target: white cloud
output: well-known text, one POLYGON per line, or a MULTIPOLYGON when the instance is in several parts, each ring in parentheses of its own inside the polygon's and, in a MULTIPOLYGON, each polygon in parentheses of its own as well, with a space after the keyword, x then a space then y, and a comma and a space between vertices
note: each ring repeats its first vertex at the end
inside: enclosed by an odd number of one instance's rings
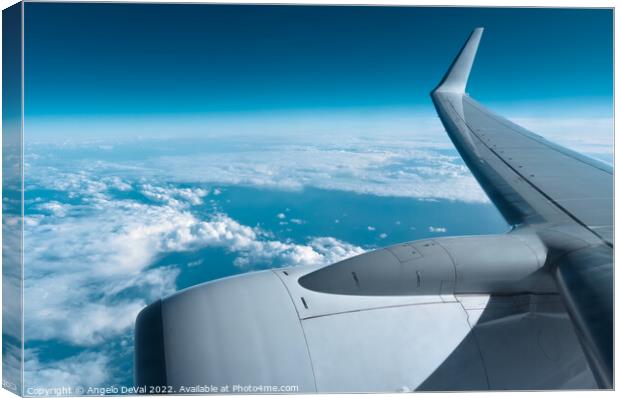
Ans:
MULTIPOLYGON (((21 296, 22 265, 21 261, 22 233, 22 229, 21 216, 12 215, 9 210, 5 206, 2 221, 2 261, 3 297, 8 298, 21 296)), ((20 300, 14 300, 6 299, 2 301, 3 317, 3 333, 17 341, 21 340, 21 328, 22 324, 21 320, 22 308, 20 300)), ((12 343, 5 338, 7 346, 12 343)), ((21 214, 21 207, 18 207, 17 211, 21 214)), ((12 380, 19 380, 15 378, 12 380)))
POLYGON ((37 207, 41 210, 48 211, 53 215, 57 217, 64 217, 68 211, 69 205, 62 204, 56 201, 52 201, 48 202, 42 203, 37 207))
POLYGON ((184 206, 188 204, 193 205, 199 205, 203 203, 203 197, 208 196, 208 190, 201 188, 186 188, 164 187, 160 187, 149 184, 145 184, 141 186, 141 193, 153 200, 165 203, 172 206, 184 206))
POLYGON ((100 386, 110 381, 107 369, 111 360, 105 353, 99 352, 84 352, 67 358, 63 360, 46 363, 40 361, 38 352, 35 350, 26 350, 24 355, 25 359, 24 364, 24 378, 27 383, 27 388, 36 389, 46 389, 36 391, 32 390, 32 395, 59 396, 67 395, 61 391, 62 386, 72 388, 79 387, 100 386))
POLYGON ((303 224, 306 222, 300 219, 294 218, 293 218, 289 220, 291 221, 290 222, 294 224, 299 224, 297 225, 303 224))
POLYGON ((324 265, 365 252, 362 248, 331 238, 325 237, 313 238, 305 245, 270 240, 269 235, 258 228, 253 228, 243 225, 223 214, 217 214, 207 221, 201 221, 179 226, 177 231, 166 241, 167 249, 176 251, 207 247, 221 247, 236 254, 235 265, 244 267, 250 264, 263 264, 271 266, 324 265))
POLYGON ((381 233, 379 236, 379 238, 383 239, 387 238, 388 235, 385 233, 381 233))
POLYGON ((574 150, 592 155, 613 154, 613 133, 614 119, 611 117, 574 117, 566 116, 562 118, 544 117, 517 117, 513 119, 514 122, 538 134, 543 136, 547 139, 574 150))
MULTIPOLYGON (((289 190, 297 190, 309 187, 382 196, 393 196, 423 199, 440 199, 470 202, 488 202, 487 198, 456 152, 435 116, 421 117, 408 115, 406 119, 391 117, 386 130, 378 130, 384 123, 373 124, 369 132, 367 124, 363 129, 355 128, 341 134, 333 134, 333 123, 320 134, 287 134, 284 141, 281 136, 265 135, 255 131, 242 135, 218 135, 218 142, 227 150, 217 151, 210 149, 213 138, 205 134, 204 151, 197 152, 196 138, 191 143, 191 152, 183 148, 183 142, 174 137, 174 146, 168 144, 166 139, 145 140, 142 146, 167 147, 139 160, 105 162, 106 152, 101 153, 102 160, 83 164, 82 169, 110 168, 117 175, 139 173, 140 177, 152 176, 175 182, 239 185, 289 190), (399 126, 398 133, 393 133, 394 124, 399 126)), ((115 147, 135 146, 135 141, 114 143, 115 147)), ((74 151, 81 147, 76 142, 74 151)), ((73 148, 67 144, 61 148, 73 148)))
POLYGON ((428 230, 430 231, 428 232, 439 233, 443 233, 447 232, 447 228, 443 227, 429 226, 428 230))
MULTIPOLYGON (((61 173, 65 179, 62 183, 50 170, 49 179, 38 179, 37 185, 63 188, 74 195, 74 204, 68 205, 53 200, 35 207, 44 214, 29 214, 25 234, 26 249, 25 310, 26 340, 60 341, 83 348, 98 347, 131 331, 137 314, 145 305, 176 290, 175 281, 181 269, 176 266, 150 268, 165 253, 191 251, 209 247, 221 248, 235 255, 234 264, 243 268, 306 265, 325 265, 364 252, 362 248, 328 237, 311 238, 304 244, 275 240, 269 231, 243 225, 223 213, 212 213, 207 219, 200 219, 191 212, 191 205, 200 203, 208 191, 204 189, 179 188, 148 183, 141 184, 138 189, 155 202, 149 204, 130 199, 112 199, 108 190, 119 181, 104 181, 86 173, 61 173)), ((100 372, 91 370, 92 377, 104 379, 108 373, 105 369, 106 361, 89 356, 84 356, 44 365, 29 357, 32 380, 40 385, 49 385, 54 378, 77 384, 80 363, 87 368, 101 366, 100 372)), ((195 260, 187 266, 198 266, 204 260, 195 260)))
POLYGON ((146 167, 159 170, 165 178, 179 182, 198 182, 233 185, 240 185, 287 190, 299 190, 305 187, 345 191, 381 196, 410 197, 420 199, 440 199, 470 202, 488 202, 488 199, 458 155, 448 155, 434 148, 420 147, 420 142, 403 140, 392 142, 354 140, 337 144, 284 144, 262 145, 255 151, 224 152, 195 154, 182 156, 168 156, 145 161, 146 167))
POLYGON ((277 218, 282 219, 286 218, 286 215, 283 213, 278 213, 277 216, 277 218))
MULTIPOLYGON (((19 394, 21 387, 22 367, 21 365, 23 356, 21 342, 19 339, 10 340, 3 336, 2 363, 2 370, 3 388, 4 388, 16 394, 19 394)), ((4 297, 16 297, 8 295, 4 297)), ((14 334, 11 330, 10 335, 14 334)), ((3 301, 3 307, 5 305, 3 301)))
MULTIPOLYGON (((153 157, 144 161, 123 162, 124 166, 139 169, 143 175, 148 173, 187 182, 210 182, 218 184, 245 185, 283 189, 299 189, 306 187, 341 190, 374 195, 455 200, 470 202, 488 202, 487 198, 461 161, 435 113, 420 109, 374 109, 315 113, 249 113, 232 118, 224 115, 184 119, 182 124, 166 119, 123 120, 120 124, 112 122, 90 124, 85 120, 41 120, 30 123, 31 136, 50 137, 50 128, 72 138, 59 144, 61 148, 104 146, 112 144, 95 137, 114 137, 114 149, 136 144, 137 138, 121 140, 117 137, 125 136, 139 125, 140 131, 149 131, 153 138, 140 142, 165 147, 167 156, 153 157), (184 141, 178 137, 192 137, 189 151, 181 153, 184 141), (196 153, 196 141, 204 139, 205 153, 196 153), (227 150, 214 152, 211 144, 214 140, 227 150), (175 145, 167 145, 172 139, 175 145)), ((609 102, 561 103, 537 103, 528 102, 521 104, 488 104, 495 110, 527 128, 563 145, 591 154, 603 154, 606 161, 613 150, 613 124, 609 102), (583 111, 589 104, 593 109, 583 111)), ((44 153, 28 154, 27 160, 45 157, 44 153)), ((99 155, 109 157, 106 150, 99 155)))
POLYGON ((205 259, 200 259, 198 260, 192 261, 187 263, 187 266, 190 267, 195 267, 203 264, 204 260, 205 259))
POLYGON ((107 183, 109 187, 116 189, 120 191, 129 191, 133 189, 131 185, 124 181, 119 177, 117 176, 113 176, 115 177, 104 178, 103 180, 107 183))
POLYGON ((369 231, 374 231, 376 228, 372 226, 368 226, 367 229, 369 231))

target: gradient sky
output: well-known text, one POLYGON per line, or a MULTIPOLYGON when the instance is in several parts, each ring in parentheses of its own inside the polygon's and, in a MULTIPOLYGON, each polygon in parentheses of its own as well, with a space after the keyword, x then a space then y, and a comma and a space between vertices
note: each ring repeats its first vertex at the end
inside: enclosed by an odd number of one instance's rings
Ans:
POLYGON ((485 103, 542 103, 558 101, 611 108, 613 71, 612 44, 613 11, 606 9, 556 9, 273 6, 99 4, 63 4, 27 3, 25 17, 25 109, 27 117, 44 119, 74 117, 89 118, 140 117, 158 115, 180 116, 262 111, 333 110, 358 108, 417 108, 433 110, 428 93, 436 85, 472 29, 480 25, 486 28, 468 91, 485 103))

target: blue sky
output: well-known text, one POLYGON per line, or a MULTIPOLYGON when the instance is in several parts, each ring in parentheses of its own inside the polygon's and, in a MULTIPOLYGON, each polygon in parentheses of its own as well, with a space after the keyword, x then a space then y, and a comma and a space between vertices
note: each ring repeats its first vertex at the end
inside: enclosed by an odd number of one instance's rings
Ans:
POLYGON ((612 13, 608 10, 314 7, 27 3, 25 21, 25 286, 26 384, 32 386, 132 385, 133 327, 136 313, 148 303, 186 287, 228 275, 279 266, 322 266, 381 246, 436 236, 501 233, 509 228, 474 179, 443 130, 429 96, 474 26, 486 27, 469 89, 473 96, 522 125, 570 147, 609 161, 612 156, 612 13))
POLYGON ((97 118, 118 116, 175 115, 293 110, 331 110, 345 108, 389 107, 404 108, 431 106, 428 93, 440 79, 464 40, 474 27, 484 26, 486 30, 469 88, 481 102, 515 102, 571 99, 610 105, 612 94, 612 10, 468 8, 251 6, 196 5, 78 4, 51 4, 27 3, 26 8, 26 113, 28 117, 88 116, 97 118))

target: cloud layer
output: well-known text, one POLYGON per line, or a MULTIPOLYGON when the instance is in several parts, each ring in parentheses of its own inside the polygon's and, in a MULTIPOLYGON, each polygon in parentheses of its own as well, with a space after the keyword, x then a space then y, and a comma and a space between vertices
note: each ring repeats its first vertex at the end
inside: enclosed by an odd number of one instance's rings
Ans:
MULTIPOLYGON (((253 135, 182 140, 154 139, 138 141, 119 141, 105 146, 113 149, 91 149, 95 143, 65 142, 53 149, 65 153, 67 157, 75 157, 85 149, 92 152, 90 157, 75 166, 80 170, 102 170, 113 175, 108 182, 119 186, 117 178, 122 173, 131 179, 139 172, 142 178, 157 178, 191 185, 197 182, 226 185, 242 185, 263 188, 298 190, 307 187, 354 192, 364 194, 438 200, 444 199, 468 202, 488 202, 487 197, 460 158, 437 122, 430 124, 422 119, 426 134, 418 132, 380 135, 376 137, 367 137, 361 134, 345 135, 331 135, 325 132, 314 135, 271 136, 253 135), (144 149, 129 159, 116 154, 130 152, 136 145, 144 149)), ((40 164, 47 159, 42 148, 33 144, 38 157, 31 155, 32 164, 40 164)), ((155 199, 159 193, 150 192, 155 199)), ((124 185, 118 189, 128 189, 124 185)))
MULTIPOLYGON (((216 212, 201 220, 191 209, 201 203, 210 194, 206 188, 188 188, 150 183, 131 183, 118 178, 97 177, 88 173, 63 173, 48 168, 37 181, 37 186, 65 193, 70 203, 53 200, 31 199, 32 208, 26 220, 25 240, 26 244, 25 319, 27 341, 58 341, 81 348, 79 355, 51 363, 42 361, 36 350, 30 350, 26 359, 27 385, 54 387, 63 379, 69 385, 111 382, 111 372, 106 368, 112 354, 93 350, 118 338, 130 344, 128 335, 138 311, 151 301, 174 292, 181 267, 173 265, 153 267, 159 257, 167 253, 195 251, 207 247, 220 248, 235 255, 234 264, 247 270, 258 264, 273 266, 316 265, 328 264, 363 252, 363 248, 329 237, 313 237, 303 244, 273 239, 268 231, 243 225, 225 214, 216 212), (119 187, 149 201, 116 198, 112 195, 119 187), (87 371, 91 366, 100 370, 87 371)), ((193 266, 205 266, 194 262, 193 266)))
MULTIPOLYGON (((25 229, 26 279, 25 325, 28 342, 59 343, 72 346, 76 353, 51 362, 40 349, 32 348, 26 352, 26 383, 32 386, 91 385, 111 383, 118 374, 114 362, 131 351, 131 330, 136 315, 147 303, 176 291, 176 280, 184 267, 206 267, 208 262, 193 258, 186 264, 156 265, 160 259, 170 253, 198 251, 205 248, 218 248, 232 254, 234 265, 245 270, 268 266, 327 264, 364 252, 361 247, 326 236, 312 236, 301 242, 274 238, 270 231, 243 224, 221 211, 199 214, 194 208, 222 197, 219 189, 205 187, 215 184, 242 185, 295 191, 307 187, 381 196, 407 197, 422 200, 444 200, 481 203, 489 201, 450 143, 434 116, 416 122, 409 119, 392 125, 396 133, 376 135, 377 125, 339 126, 352 134, 334 134, 332 121, 309 127, 321 134, 287 135, 292 123, 261 124, 261 128, 277 131, 272 137, 254 134, 189 141, 175 139, 49 144, 27 148, 26 163, 28 209, 25 229), (53 198, 29 193, 38 190, 54 192, 53 198)), ((595 152, 608 153, 610 146, 603 133, 609 127, 605 119, 594 125, 597 133, 583 142, 585 136, 565 133, 593 123, 577 119, 572 125, 526 119, 518 121, 540 133, 558 134, 561 143, 595 152)), ((275 212, 271 216, 281 224, 305 224, 306 220, 275 212)), ((446 234, 446 226, 428 226, 430 234, 446 234)), ((252 132, 257 123, 247 123, 245 129, 252 132)), ((378 238, 388 238, 384 231, 378 238)))
POLYGON ((298 190, 307 187, 354 192, 364 194, 438 200, 442 199, 469 202, 488 202, 487 197, 454 150, 416 147, 418 143, 409 141, 377 142, 372 145, 362 140, 329 145, 299 144, 282 144, 262 145, 254 150, 192 154, 187 156, 164 156, 142 162, 143 166, 153 170, 157 169, 170 180, 187 183, 196 181, 228 185, 242 185, 277 189, 298 190))

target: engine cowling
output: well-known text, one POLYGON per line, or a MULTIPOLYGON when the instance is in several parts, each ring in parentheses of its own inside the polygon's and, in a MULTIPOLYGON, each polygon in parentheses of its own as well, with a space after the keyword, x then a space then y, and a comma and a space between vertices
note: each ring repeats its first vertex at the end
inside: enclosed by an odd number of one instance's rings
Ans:
POLYGON ((553 280, 546 264, 546 248, 535 235, 516 231, 502 236, 477 236, 414 241, 374 251, 318 269, 314 267, 296 267, 253 272, 209 282, 189 288, 155 303, 143 310, 136 321, 135 350, 136 386, 165 386, 175 393, 193 393, 192 386, 226 386, 228 392, 381 392, 411 390, 463 390, 555 388, 593 388, 594 381, 568 315, 558 294, 553 280), (294 386, 296 390, 263 390, 267 388, 294 386), (245 387, 262 389, 246 391, 245 387))
POLYGON ((546 257, 546 248, 535 235, 505 234, 504 235, 449 237, 408 242, 373 251, 333 264, 310 273, 300 278, 298 283, 307 289, 326 293, 352 295, 424 295, 482 293, 488 294, 531 293, 547 293, 556 292, 555 284, 551 275, 543 269, 546 257))

